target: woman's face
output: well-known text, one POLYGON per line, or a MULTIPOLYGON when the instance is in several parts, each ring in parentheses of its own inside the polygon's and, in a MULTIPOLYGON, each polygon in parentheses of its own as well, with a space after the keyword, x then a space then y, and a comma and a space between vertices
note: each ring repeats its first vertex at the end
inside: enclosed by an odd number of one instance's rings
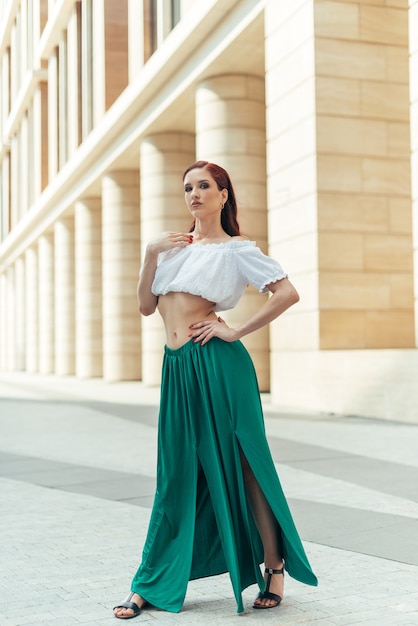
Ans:
POLYGON ((219 190, 216 182, 206 168, 194 169, 187 173, 184 182, 185 200, 190 212, 194 218, 204 218, 215 215, 220 215, 223 205, 226 202, 228 194, 226 189, 219 190))

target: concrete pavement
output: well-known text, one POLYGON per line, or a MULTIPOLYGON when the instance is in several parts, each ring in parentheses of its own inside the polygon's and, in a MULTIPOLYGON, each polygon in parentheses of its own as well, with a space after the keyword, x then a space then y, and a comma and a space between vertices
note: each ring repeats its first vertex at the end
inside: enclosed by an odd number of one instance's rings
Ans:
MULTIPOLYGON (((119 624, 112 616, 111 607, 126 596, 132 576, 138 565, 152 503, 155 477, 158 389, 147 389, 139 383, 106 384, 102 380, 82 381, 71 378, 42 377, 15 373, 0 373, 0 626, 63 626, 119 624)), ((358 624, 365 626, 400 626, 418 624, 418 426, 355 417, 292 413, 270 404, 268 396, 263 396, 268 438, 287 497, 313 567, 319 579, 319 588, 303 586, 287 576, 285 582, 286 599, 277 610, 253 611, 250 606, 257 590, 254 586, 244 592, 246 612, 238 616, 228 575, 191 582, 182 612, 175 615, 149 608, 133 622, 161 626, 210 624, 228 626, 239 624, 306 625, 324 626, 358 624)))

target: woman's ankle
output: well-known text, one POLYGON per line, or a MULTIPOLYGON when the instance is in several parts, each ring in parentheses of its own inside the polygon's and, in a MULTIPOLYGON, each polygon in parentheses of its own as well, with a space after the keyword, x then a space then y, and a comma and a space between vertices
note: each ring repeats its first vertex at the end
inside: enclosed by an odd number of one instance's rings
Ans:
POLYGON ((284 561, 282 558, 278 557, 273 559, 267 558, 265 559, 264 564, 265 568, 270 569, 282 569, 284 566, 284 561))

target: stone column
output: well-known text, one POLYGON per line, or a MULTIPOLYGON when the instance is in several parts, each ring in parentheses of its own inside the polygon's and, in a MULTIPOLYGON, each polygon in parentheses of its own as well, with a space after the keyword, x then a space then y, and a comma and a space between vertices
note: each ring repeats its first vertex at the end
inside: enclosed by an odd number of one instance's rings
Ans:
POLYGON ((0 276, 0 370, 5 370, 7 366, 7 311, 6 307, 7 297, 7 276, 5 271, 0 276))
POLYGON ((11 182, 10 187, 9 223, 12 229, 14 228, 20 219, 20 212, 21 192, 19 184, 13 184, 13 181, 20 180, 19 173, 20 154, 19 153, 19 136, 13 136, 10 140, 10 159, 9 161, 11 182))
POLYGON ((25 369, 26 363, 26 343, 25 339, 26 323, 25 283, 25 265, 23 257, 19 257, 15 262, 15 283, 14 287, 15 293, 15 362, 15 369, 21 371, 25 369))
POLYGON ((75 369, 77 377, 102 377, 102 262, 101 239, 101 200, 97 197, 91 197, 80 200, 75 203, 75 312, 76 325, 75 340, 76 348, 75 369))
POLYGON ((2 232, 5 233, 9 232, 11 215, 10 212, 10 191, 10 154, 6 152, 3 156, 2 162, 0 165, 0 170, 2 177, 2 187, 0 191, 1 214, 2 224, 2 232))
MULTIPOLYGON (((222 166, 229 172, 237 196, 238 216, 242 234, 257 242, 263 251, 267 253, 267 208, 266 189, 265 106, 264 81, 256 76, 235 74, 217 76, 207 79, 198 86, 196 96, 196 151, 197 159, 212 161, 222 166)), ((267 326, 243 338, 245 344, 251 352, 257 372, 260 387, 263 391, 269 389, 270 382, 269 365, 269 330, 267 326)), ((265 301, 268 296, 261 296, 254 288, 250 286, 236 309, 222 316, 232 325, 237 325, 252 315, 265 301)))
MULTIPOLYGON (((195 135, 172 132, 153 135, 146 138, 141 142, 140 159, 141 189, 141 248, 143 257, 147 243, 161 232, 168 230, 189 231, 191 219, 183 198, 182 175, 187 166, 195 161, 195 135)), ((142 379, 146 384, 155 385, 160 383, 162 349, 165 342, 165 333, 161 318, 157 311, 154 315, 142 318, 142 379)))
POLYGON ((39 372, 42 374, 50 374, 54 373, 55 364, 54 361, 54 335, 55 331, 54 324, 54 248, 53 235, 49 233, 45 233, 39 238, 38 245, 38 269, 39 273, 38 292, 39 346, 39 372))
POLYGON ((54 226, 55 279, 55 374, 64 376, 73 375, 75 371, 75 276, 74 253, 74 216, 60 218, 54 226))
POLYGON ((6 272, 6 300, 5 304, 6 314, 6 369, 13 371, 16 369, 16 343, 15 338, 16 328, 15 305, 15 270, 14 266, 9 266, 6 272))
POLYGON ((38 256, 36 248, 28 248, 25 253, 25 267, 26 279, 25 283, 26 291, 25 297, 26 303, 26 371, 30 373, 36 373, 39 367, 38 350, 39 339, 38 332, 39 302, 38 269, 38 256))
POLYGON ((139 173, 136 169, 110 172, 102 178, 102 238, 103 272, 102 278, 103 290, 103 377, 110 381, 139 379, 141 375, 140 358, 140 321, 137 307, 136 296, 140 250, 139 187, 139 173))

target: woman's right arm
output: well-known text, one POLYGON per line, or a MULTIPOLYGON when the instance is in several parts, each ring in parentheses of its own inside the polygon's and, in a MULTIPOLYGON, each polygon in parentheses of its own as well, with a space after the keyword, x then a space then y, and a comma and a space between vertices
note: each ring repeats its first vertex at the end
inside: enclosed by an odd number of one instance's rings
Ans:
POLYGON ((153 314, 157 307, 158 301, 158 297, 153 294, 151 290, 155 275, 159 253, 177 247, 184 247, 192 243, 193 239, 189 233, 164 232, 158 238, 147 245, 146 252, 137 288, 137 293, 138 305, 140 313, 145 316, 153 314))
POLYGON ((152 293, 151 289, 157 266, 158 255, 159 253, 148 246, 137 287, 137 295, 139 312, 143 315, 146 316, 150 315, 155 312, 158 301, 158 296, 156 296, 152 293))

